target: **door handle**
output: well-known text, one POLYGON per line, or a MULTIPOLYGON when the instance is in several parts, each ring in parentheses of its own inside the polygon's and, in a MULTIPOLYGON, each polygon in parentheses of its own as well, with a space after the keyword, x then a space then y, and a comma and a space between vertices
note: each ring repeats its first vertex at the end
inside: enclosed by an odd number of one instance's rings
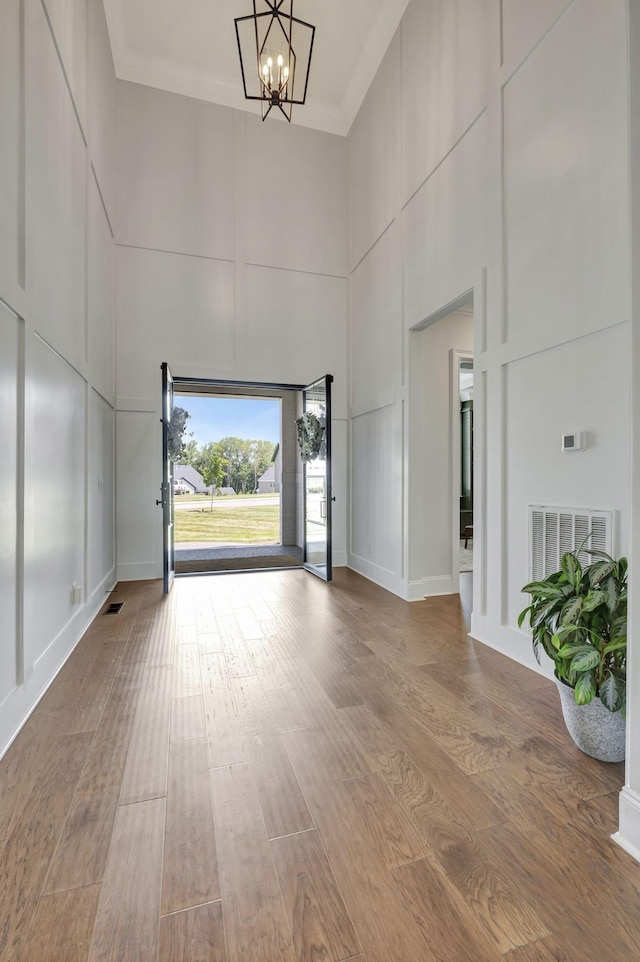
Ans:
POLYGON ((155 502, 157 506, 164 506, 164 500, 160 499, 156 499, 156 502, 155 502))

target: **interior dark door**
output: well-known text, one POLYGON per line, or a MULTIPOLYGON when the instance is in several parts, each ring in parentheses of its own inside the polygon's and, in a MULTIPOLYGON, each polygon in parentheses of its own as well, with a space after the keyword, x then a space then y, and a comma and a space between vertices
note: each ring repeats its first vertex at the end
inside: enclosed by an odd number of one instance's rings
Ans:
POLYGON ((162 505, 163 513, 163 566, 164 592, 168 593, 171 589, 175 573, 174 542, 174 510, 173 487, 173 467, 171 445, 171 421, 173 406, 173 379, 167 364, 163 362, 161 366, 162 376, 162 474, 161 499, 156 502, 162 505))
POLYGON ((460 537, 467 537, 466 526, 473 526, 473 401, 469 400, 461 402, 461 471, 460 488, 461 492, 460 503, 460 537))
POLYGON ((332 575, 332 504, 333 500, 331 482, 331 384, 334 377, 327 375, 303 389, 303 413, 309 416, 306 421, 310 437, 315 429, 315 443, 310 443, 310 457, 304 461, 304 562, 305 568, 327 581, 331 581, 332 575))

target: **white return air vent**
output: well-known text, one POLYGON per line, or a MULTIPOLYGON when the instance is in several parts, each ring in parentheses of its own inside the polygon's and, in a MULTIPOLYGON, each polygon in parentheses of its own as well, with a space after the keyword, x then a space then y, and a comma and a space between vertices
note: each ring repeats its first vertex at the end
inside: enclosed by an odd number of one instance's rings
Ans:
MULTIPOLYGON (((559 569, 562 556, 565 552, 577 549, 584 543, 586 549, 597 549, 612 554, 613 511, 608 511, 536 505, 529 505, 529 576, 531 581, 540 580, 559 569)), ((584 548, 578 556, 583 565, 590 564, 591 557, 584 548)))

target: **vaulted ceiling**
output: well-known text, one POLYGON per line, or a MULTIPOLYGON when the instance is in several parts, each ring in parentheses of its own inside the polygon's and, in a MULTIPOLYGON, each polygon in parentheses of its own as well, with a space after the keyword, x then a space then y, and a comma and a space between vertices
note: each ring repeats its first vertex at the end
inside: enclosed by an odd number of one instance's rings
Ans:
MULTIPOLYGON (((233 18, 252 13, 252 0, 104 0, 116 72, 118 78, 152 86, 231 107, 256 112, 260 109, 244 99, 233 18)), ((293 123, 343 135, 347 133, 405 10, 409 0, 294 0, 294 15, 317 26, 307 103, 293 110, 293 123)))

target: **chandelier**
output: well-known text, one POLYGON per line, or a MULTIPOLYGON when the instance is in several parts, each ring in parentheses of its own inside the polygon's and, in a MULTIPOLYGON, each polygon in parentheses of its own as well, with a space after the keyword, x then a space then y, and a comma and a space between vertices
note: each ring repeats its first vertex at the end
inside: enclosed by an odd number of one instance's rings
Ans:
POLYGON ((235 19, 235 24, 245 99, 261 101, 262 117, 263 121, 274 107, 278 108, 290 123, 293 105, 303 105, 306 99, 315 27, 293 16, 293 0, 253 0, 253 14, 235 19))

